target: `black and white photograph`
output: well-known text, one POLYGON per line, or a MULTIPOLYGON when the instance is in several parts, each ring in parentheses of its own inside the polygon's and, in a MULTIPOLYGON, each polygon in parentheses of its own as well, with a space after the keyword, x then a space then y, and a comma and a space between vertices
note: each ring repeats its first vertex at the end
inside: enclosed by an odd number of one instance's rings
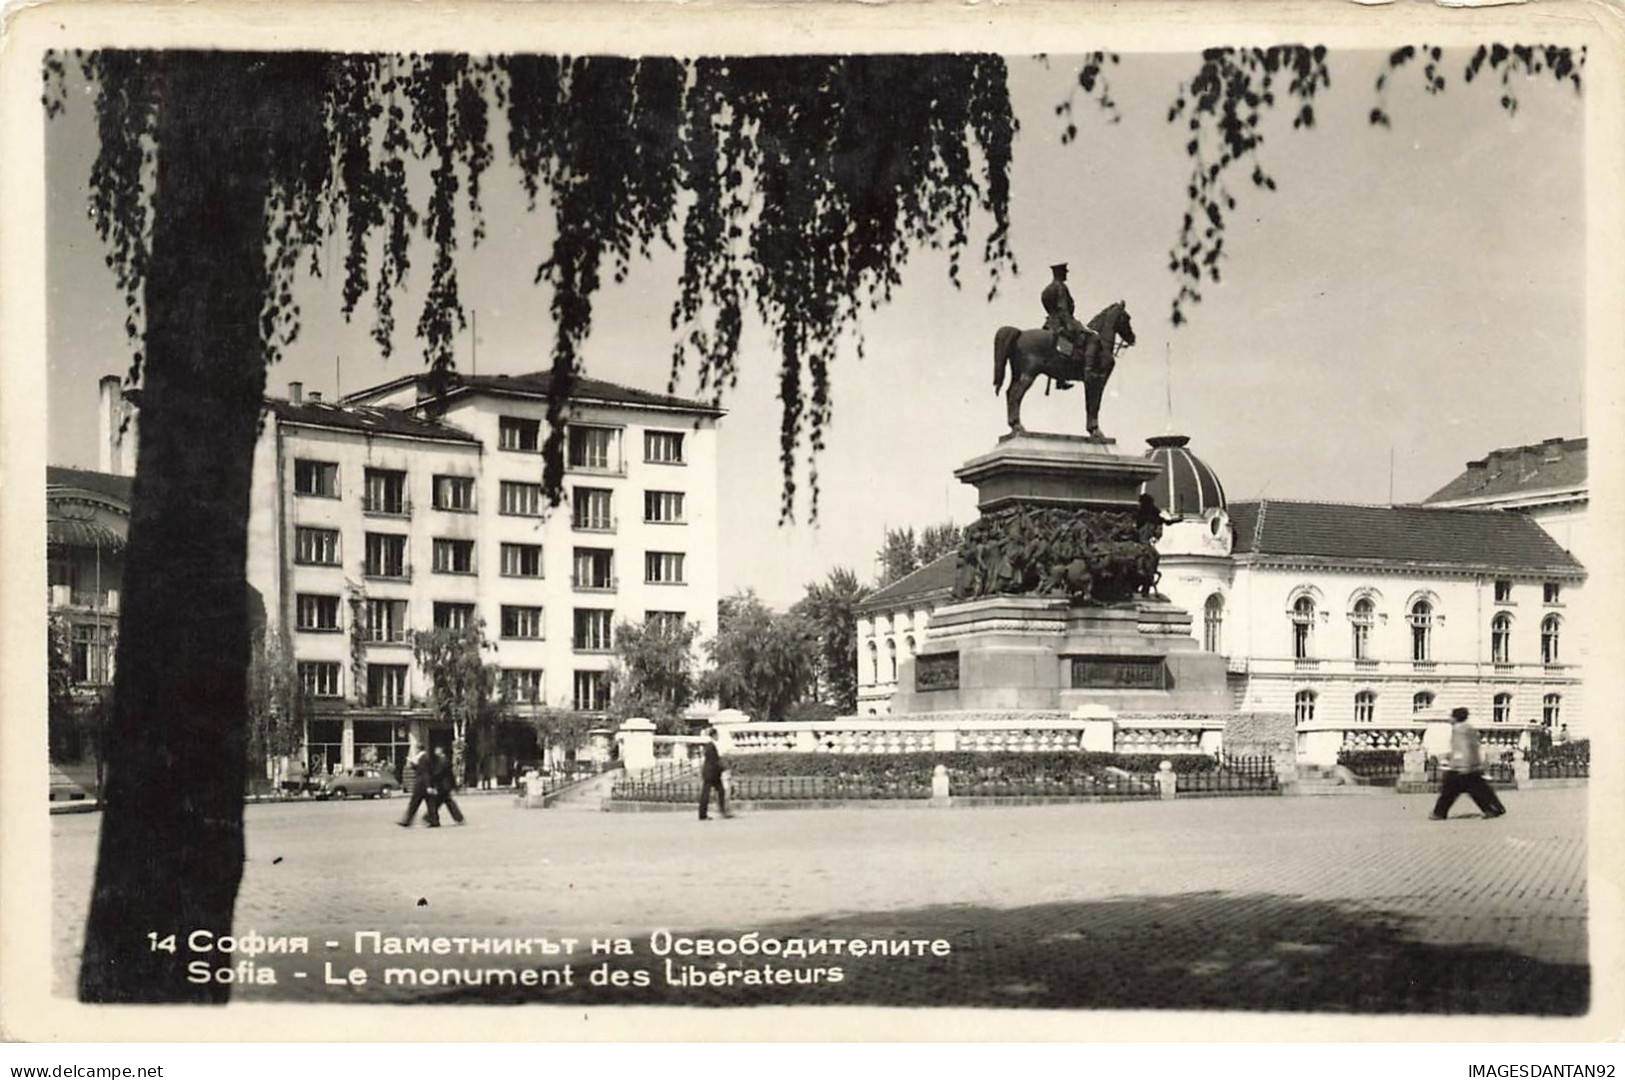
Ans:
POLYGON ((1089 1039, 1287 1039, 1589 1042, 1619 1036, 1619 633, 1620 39, 1606 9, 1539 2, 1502 10, 1215 5, 1211 14, 1151 6, 471 5, 465 22, 383 5, 334 5, 284 25, 222 6, 179 28, 155 11, 112 30, 90 9, 29 11, 6 46, 3 481, 5 1034, 28 1041, 336 1037, 547 1016, 503 1038, 838 1038, 1089 1039))

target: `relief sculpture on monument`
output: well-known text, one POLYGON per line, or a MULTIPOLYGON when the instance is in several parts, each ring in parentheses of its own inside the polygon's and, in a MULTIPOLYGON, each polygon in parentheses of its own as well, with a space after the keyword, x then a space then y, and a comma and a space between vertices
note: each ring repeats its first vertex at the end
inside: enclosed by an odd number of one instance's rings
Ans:
POLYGON ((1066 597, 1075 605, 1116 603, 1152 594, 1158 577, 1156 548, 1139 537, 1134 514, 1120 511, 1017 506, 989 513, 966 529, 960 550, 954 594, 959 600, 994 595, 1027 594, 1066 597))

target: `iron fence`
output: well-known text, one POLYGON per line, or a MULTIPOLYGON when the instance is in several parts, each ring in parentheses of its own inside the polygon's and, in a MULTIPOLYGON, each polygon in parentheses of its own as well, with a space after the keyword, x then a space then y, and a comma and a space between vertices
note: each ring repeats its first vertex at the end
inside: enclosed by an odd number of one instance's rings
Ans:
POLYGON ((1566 779, 1589 778, 1589 759, 1579 760, 1558 760, 1539 762, 1531 762, 1529 771, 1531 779, 1566 779))
POLYGON ((1245 772, 1226 769, 1208 772, 1179 774, 1176 779, 1176 793, 1266 793, 1279 792, 1280 784, 1272 762, 1271 769, 1266 773, 1259 771, 1245 772))

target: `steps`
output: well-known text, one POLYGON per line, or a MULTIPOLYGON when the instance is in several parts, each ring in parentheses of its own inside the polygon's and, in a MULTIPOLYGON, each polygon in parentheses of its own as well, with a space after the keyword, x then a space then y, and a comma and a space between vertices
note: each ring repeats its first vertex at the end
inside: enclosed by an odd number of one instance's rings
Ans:
POLYGON ((609 797, 614 781, 621 776, 621 770, 613 769, 573 787, 548 804, 548 810, 584 812, 600 812, 603 801, 609 797))
POLYGON ((1391 794, 1392 788, 1369 785, 1341 766, 1326 766, 1298 765, 1298 780, 1283 785, 1283 794, 1293 796, 1371 797, 1391 794))

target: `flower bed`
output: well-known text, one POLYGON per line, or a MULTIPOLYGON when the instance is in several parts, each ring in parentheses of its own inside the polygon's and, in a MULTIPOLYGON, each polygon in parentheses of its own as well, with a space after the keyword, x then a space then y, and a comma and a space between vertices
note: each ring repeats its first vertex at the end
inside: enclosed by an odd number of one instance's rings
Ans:
POLYGON ((928 787, 936 764, 947 766, 950 776, 992 780, 1003 776, 1026 777, 1041 773, 1045 777, 1105 776, 1113 769, 1131 773, 1154 773, 1166 759, 1178 774, 1215 770, 1215 758, 1199 754, 1126 754, 1079 752, 954 752, 859 755, 776 753, 729 756, 726 760, 736 782, 747 777, 789 776, 838 778, 849 781, 883 782, 913 776, 928 787))

